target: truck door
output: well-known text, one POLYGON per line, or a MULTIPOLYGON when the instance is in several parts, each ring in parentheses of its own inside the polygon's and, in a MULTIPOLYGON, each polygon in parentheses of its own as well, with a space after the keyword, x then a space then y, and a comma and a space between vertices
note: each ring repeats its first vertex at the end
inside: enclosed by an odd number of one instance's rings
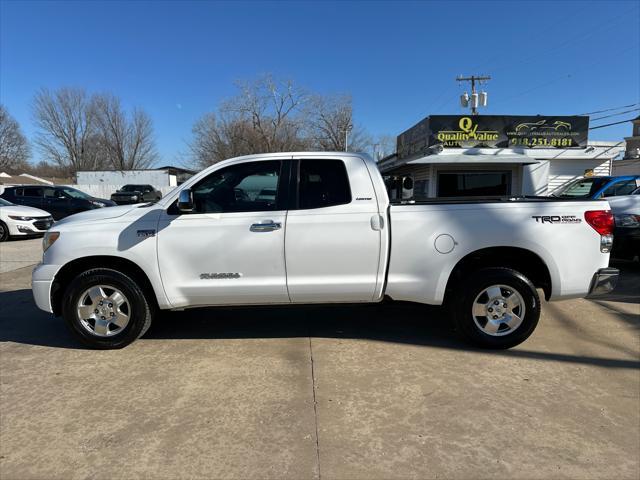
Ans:
POLYGON ((284 257, 284 245, 290 162, 278 160, 242 162, 214 171, 192 187, 194 212, 181 215, 174 204, 160 217, 157 234, 159 266, 165 291, 173 306, 240 304, 288 303, 284 257), (265 189, 271 189, 275 193, 267 198, 258 194, 265 189))
POLYGON ((294 164, 295 193, 287 217, 287 227, 285 244, 288 292, 292 302, 367 302, 373 300, 379 268, 381 241, 380 221, 376 196, 363 159, 356 157, 346 157, 342 159, 324 159, 300 158, 294 164))

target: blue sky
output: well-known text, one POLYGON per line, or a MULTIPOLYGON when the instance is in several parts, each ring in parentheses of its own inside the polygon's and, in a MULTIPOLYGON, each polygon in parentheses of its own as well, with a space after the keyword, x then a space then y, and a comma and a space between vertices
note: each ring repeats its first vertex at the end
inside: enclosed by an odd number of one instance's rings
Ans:
MULTIPOLYGON (((640 1, 428 2, 223 2, 187 1, 37 2, 0 0, 0 99, 30 138, 34 133, 30 106, 35 92, 41 87, 80 86, 91 92, 109 91, 121 97, 126 106, 141 106, 152 116, 162 164, 183 162, 194 121, 217 106, 220 100, 235 93, 234 82, 269 72, 321 93, 349 93, 353 95, 356 121, 372 133, 396 135, 429 114, 461 114, 458 97, 463 90, 453 79, 459 74, 490 74, 494 78, 486 87, 490 97, 486 114, 577 114, 640 102, 640 1)), ((591 139, 618 140, 630 133, 630 124, 591 131, 591 139)), ((633 113, 595 122, 602 123, 633 117, 633 113)), ((34 149, 34 160, 41 158, 34 149)))

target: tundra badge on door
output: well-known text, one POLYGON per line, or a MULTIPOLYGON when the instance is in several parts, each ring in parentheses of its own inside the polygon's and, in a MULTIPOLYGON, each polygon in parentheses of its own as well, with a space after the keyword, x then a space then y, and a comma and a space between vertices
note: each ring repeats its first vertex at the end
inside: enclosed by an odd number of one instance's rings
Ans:
POLYGON ((241 274, 236 272, 232 273, 219 273, 215 272, 217 273, 201 273, 200 275, 200 279, 236 279, 241 277, 242 275, 241 274))

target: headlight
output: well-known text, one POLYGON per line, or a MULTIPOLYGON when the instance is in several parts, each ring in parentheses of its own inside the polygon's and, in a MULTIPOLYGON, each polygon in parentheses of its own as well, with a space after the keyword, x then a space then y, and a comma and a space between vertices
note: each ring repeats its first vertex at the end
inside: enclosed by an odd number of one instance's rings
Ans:
POLYGON ((96 201, 91 201, 91 204, 98 207, 105 207, 106 205, 105 203, 96 201))
POLYGON ((9 218, 16 220, 23 221, 31 221, 35 219, 33 217, 23 216, 15 216, 9 215, 9 218))
POLYGON ((59 232, 52 231, 48 231, 44 234, 43 241, 43 252, 47 251, 49 247, 51 247, 60 236, 59 232))
POLYGON ((621 227, 640 227, 640 215, 626 214, 620 214, 614 216, 616 226, 621 227))

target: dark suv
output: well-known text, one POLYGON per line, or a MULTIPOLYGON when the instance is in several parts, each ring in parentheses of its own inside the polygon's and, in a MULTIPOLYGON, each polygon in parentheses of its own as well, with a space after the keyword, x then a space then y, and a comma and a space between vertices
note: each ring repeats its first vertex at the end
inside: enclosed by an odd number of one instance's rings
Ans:
POLYGON ((150 185, 141 185, 129 184, 124 186, 111 195, 111 200, 120 205, 150 202, 156 202, 162 198, 162 193, 150 185))
POLYGON ((88 210, 115 205, 111 200, 96 198, 92 197, 85 193, 70 187, 62 186, 18 186, 14 187, 6 187, 0 197, 14 204, 39 208, 48 212, 57 220, 76 213, 88 210))

